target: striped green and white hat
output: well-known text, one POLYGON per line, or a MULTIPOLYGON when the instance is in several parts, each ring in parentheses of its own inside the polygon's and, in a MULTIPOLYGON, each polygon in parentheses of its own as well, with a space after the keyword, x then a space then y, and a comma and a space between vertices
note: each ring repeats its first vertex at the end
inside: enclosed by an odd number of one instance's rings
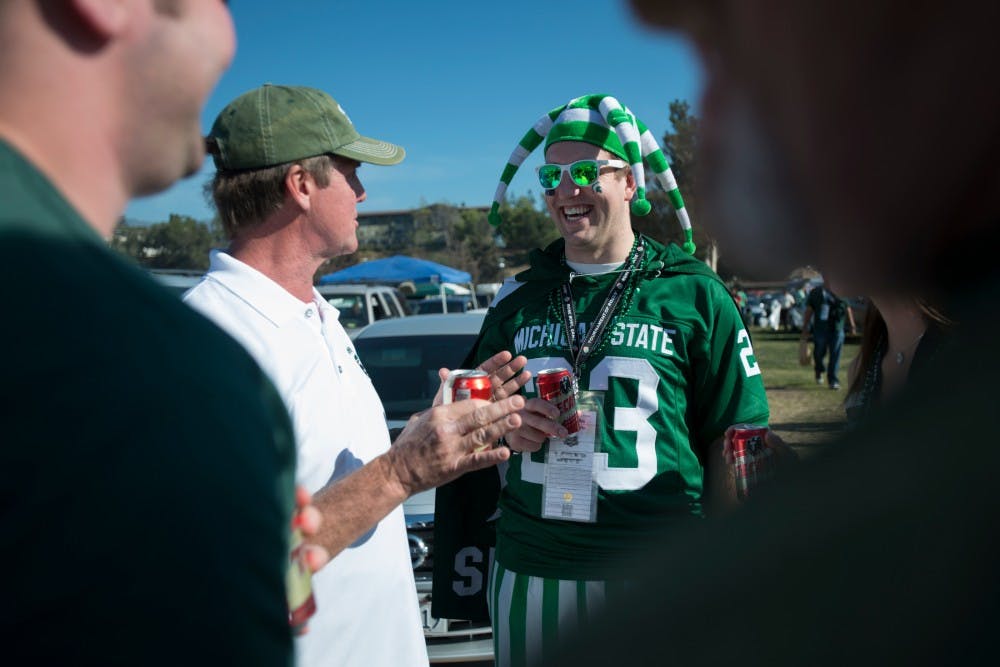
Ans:
POLYGON ((584 141, 598 146, 627 161, 630 165, 637 188, 631 206, 632 213, 642 217, 650 212, 651 206, 646 197, 645 169, 643 159, 647 161, 657 181, 666 192, 685 234, 684 250, 692 255, 695 251, 690 220, 674 176, 656 139, 644 124, 614 98, 607 95, 593 94, 579 97, 544 114, 522 138, 508 160, 495 193, 488 219, 494 227, 500 224, 499 206, 514 175, 527 157, 544 141, 546 146, 561 141, 584 141))

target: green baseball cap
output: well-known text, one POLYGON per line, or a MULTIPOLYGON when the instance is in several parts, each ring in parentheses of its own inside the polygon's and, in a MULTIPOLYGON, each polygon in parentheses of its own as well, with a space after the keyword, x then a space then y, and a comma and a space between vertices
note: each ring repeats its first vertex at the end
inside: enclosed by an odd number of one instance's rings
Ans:
POLYGON ((398 164, 405 156, 405 150, 399 146, 359 135, 343 108, 329 94, 314 88, 265 84, 238 97, 224 108, 215 120, 207 140, 214 145, 210 151, 218 170, 235 170, 263 168, 319 155, 331 153, 362 162, 383 165, 398 164))

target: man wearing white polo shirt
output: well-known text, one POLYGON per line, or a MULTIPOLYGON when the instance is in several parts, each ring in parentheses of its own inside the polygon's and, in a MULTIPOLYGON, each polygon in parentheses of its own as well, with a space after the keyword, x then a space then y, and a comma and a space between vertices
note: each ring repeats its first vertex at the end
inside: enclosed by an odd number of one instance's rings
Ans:
MULTIPOLYGON (((317 609, 306 634, 295 642, 299 665, 423 665, 427 662, 401 504, 409 495, 448 481, 462 472, 492 465, 509 457, 507 449, 475 450, 518 425, 523 399, 516 396, 494 402, 462 401, 416 414, 391 448, 382 405, 334 309, 313 288, 312 277, 324 260, 356 251, 356 205, 367 197, 356 172, 363 162, 390 166, 402 160, 405 152, 398 146, 360 136, 338 103, 326 93, 310 88, 264 85, 237 98, 220 113, 206 142, 218 170, 211 184, 213 199, 231 243, 227 250, 212 252, 210 273, 184 298, 239 340, 271 376, 292 416, 298 451, 297 481, 311 491, 325 521, 317 539, 335 558, 313 580, 317 609)), ((507 352, 484 365, 494 374, 497 397, 514 391, 523 383, 507 352)))

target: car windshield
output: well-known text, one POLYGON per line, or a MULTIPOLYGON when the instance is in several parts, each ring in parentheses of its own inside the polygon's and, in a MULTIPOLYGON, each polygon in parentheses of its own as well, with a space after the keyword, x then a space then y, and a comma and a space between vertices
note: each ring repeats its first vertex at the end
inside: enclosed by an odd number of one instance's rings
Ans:
POLYGON ((327 301, 340 312, 339 321, 345 329, 354 329, 363 327, 369 324, 364 301, 364 295, 358 294, 346 294, 344 295, 330 295, 326 296, 327 301))
POLYGON ((472 334, 459 335, 436 335, 362 338, 356 341, 357 351, 382 401, 388 420, 406 420, 414 413, 429 408, 440 384, 437 372, 440 367, 458 368, 475 341, 476 336, 472 334))

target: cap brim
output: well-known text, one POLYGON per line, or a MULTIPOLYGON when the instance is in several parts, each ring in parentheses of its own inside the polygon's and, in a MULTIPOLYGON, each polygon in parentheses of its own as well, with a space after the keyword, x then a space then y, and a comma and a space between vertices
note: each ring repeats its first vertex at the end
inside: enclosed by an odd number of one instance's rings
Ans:
POLYGON ((405 151, 401 146, 361 136, 355 140, 336 149, 335 154, 362 162, 380 165, 393 165, 402 161, 405 156, 405 151))

